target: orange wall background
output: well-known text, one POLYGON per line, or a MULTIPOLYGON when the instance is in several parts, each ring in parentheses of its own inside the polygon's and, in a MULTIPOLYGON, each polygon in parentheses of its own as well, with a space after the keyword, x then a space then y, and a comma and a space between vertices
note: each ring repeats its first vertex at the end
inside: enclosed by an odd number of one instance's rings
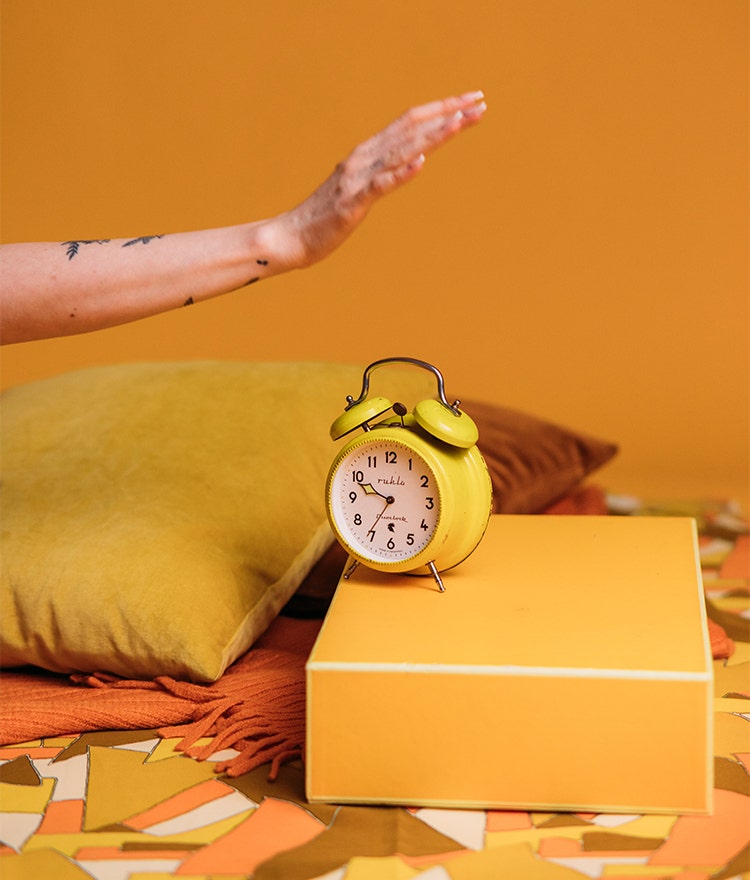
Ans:
POLYGON ((326 360, 366 364, 380 357, 406 354, 431 360, 445 373, 447 394, 501 402, 619 442, 622 452, 597 478, 611 490, 662 495, 724 494, 748 501, 748 6, 743 0, 214 0, 2 0, 2 240, 107 239, 231 224, 279 213, 304 198, 349 149, 410 105, 464 90, 483 88, 490 108, 483 123, 430 158, 419 179, 381 204, 341 251, 314 268, 275 279, 199 306, 101 333, 5 347, 1 353, 4 386, 92 364, 163 359, 326 360))

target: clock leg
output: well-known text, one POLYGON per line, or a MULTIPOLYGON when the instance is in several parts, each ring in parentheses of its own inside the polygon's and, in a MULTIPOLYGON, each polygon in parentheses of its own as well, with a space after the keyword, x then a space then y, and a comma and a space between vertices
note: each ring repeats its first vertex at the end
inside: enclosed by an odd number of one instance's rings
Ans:
POLYGON ((431 572, 437 584, 438 588, 440 592, 445 592, 445 587, 438 571, 433 561, 429 561, 427 565, 431 572))
POLYGON ((360 564, 358 560, 352 560, 350 565, 345 569, 343 576, 344 579, 348 580, 354 572, 359 565, 360 564))

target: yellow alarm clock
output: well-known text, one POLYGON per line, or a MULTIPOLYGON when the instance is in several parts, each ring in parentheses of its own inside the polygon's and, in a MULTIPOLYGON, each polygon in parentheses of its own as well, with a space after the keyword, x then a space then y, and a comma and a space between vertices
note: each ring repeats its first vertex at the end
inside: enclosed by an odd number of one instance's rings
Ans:
POLYGON ((325 493, 328 518, 336 538, 354 560, 343 575, 347 579, 360 563, 370 568, 387 572, 432 575, 441 591, 445 589, 440 573, 461 563, 475 550, 484 535, 491 511, 492 487, 487 466, 477 446, 478 430, 471 418, 460 409, 460 401, 447 402, 442 374, 435 366, 415 358, 397 357, 376 361, 365 368, 360 396, 356 400, 348 395, 346 408, 330 428, 333 441, 361 429, 336 455, 327 477, 325 493), (370 373, 378 367, 395 363, 409 364, 432 372, 437 380, 438 399, 422 400, 409 414, 406 407, 382 397, 368 398, 370 373))

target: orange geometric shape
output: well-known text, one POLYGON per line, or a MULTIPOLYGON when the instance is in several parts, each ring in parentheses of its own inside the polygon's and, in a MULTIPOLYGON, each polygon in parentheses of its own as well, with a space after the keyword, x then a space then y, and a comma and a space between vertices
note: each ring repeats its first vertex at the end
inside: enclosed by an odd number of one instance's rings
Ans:
POLYGON ((540 858, 569 858, 582 856, 582 841, 578 839, 552 837, 540 839, 538 850, 538 854, 540 858))
POLYGON ((244 873, 252 874, 260 863, 279 853, 307 843, 326 830, 326 826, 301 808, 291 803, 270 798, 266 798, 248 818, 224 836, 191 855, 174 874, 179 875, 244 873))
POLYGON ((135 830, 142 830, 156 824, 167 821, 229 794, 235 791, 232 787, 215 779, 209 779, 186 790, 123 822, 126 826, 135 830))
POLYGON ((528 812, 524 811, 511 811, 489 810, 487 813, 487 821, 486 830, 489 832, 495 832, 530 829, 532 825, 531 819, 528 812))
POLYGON ((714 810, 711 816, 681 816, 676 822, 668 839, 649 859, 649 865, 722 865, 750 842, 750 824, 747 819, 750 814, 750 798, 737 792, 716 789, 714 793, 714 810))
POLYGON ((750 578, 750 536, 746 535, 738 536, 734 547, 722 564, 720 571, 720 578, 750 578))
POLYGON ((41 834, 61 834, 78 833, 82 831, 85 802, 81 798, 72 800, 53 801, 48 804, 41 824, 36 833, 41 834))
POLYGON ((20 748, 16 746, 9 746, 11 747, 0 748, 0 760, 5 760, 9 761, 22 756, 27 756, 31 759, 46 759, 55 758, 60 752, 61 748, 47 748, 43 747, 33 748, 20 748))
POLYGON ((102 847, 90 846, 81 848, 75 852, 75 858, 77 862, 88 861, 137 860, 141 861, 145 859, 152 860, 180 860, 193 850, 176 849, 150 849, 146 850, 140 849, 128 850, 113 846, 102 847))

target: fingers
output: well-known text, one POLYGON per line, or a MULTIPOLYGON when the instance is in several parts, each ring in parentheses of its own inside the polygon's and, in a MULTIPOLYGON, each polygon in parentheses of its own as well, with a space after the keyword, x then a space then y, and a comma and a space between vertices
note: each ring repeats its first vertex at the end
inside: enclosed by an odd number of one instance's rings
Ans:
POLYGON ((479 111, 479 116, 486 108, 484 101, 484 95, 482 91, 474 91, 432 102, 410 109, 405 115, 412 115, 416 121, 433 119, 437 117, 448 118, 454 115, 479 111))
POLYGON ((406 174, 406 179, 413 175, 407 174, 415 163, 422 164, 425 155, 443 144, 464 129, 479 122, 486 109, 483 92, 477 91, 428 103, 408 110, 386 128, 360 146, 356 152, 367 157, 371 167, 398 177, 406 174))
POLYGON ((473 91, 411 108, 380 132, 361 144, 354 150, 345 166, 357 198, 365 200, 379 197, 394 190, 414 177, 425 163, 425 156, 449 140, 462 130, 479 122, 486 109, 483 92, 473 91))
POLYGON ((393 124, 395 128, 405 140, 411 140, 416 144, 423 138, 425 147, 433 147, 439 145, 462 129, 479 121, 482 117, 486 109, 483 92, 477 91, 412 108, 393 124))
POLYGON ((370 185, 370 192, 378 197, 389 193, 410 180, 418 174, 425 162, 425 155, 422 153, 413 160, 392 168, 387 169, 373 176, 370 185))

